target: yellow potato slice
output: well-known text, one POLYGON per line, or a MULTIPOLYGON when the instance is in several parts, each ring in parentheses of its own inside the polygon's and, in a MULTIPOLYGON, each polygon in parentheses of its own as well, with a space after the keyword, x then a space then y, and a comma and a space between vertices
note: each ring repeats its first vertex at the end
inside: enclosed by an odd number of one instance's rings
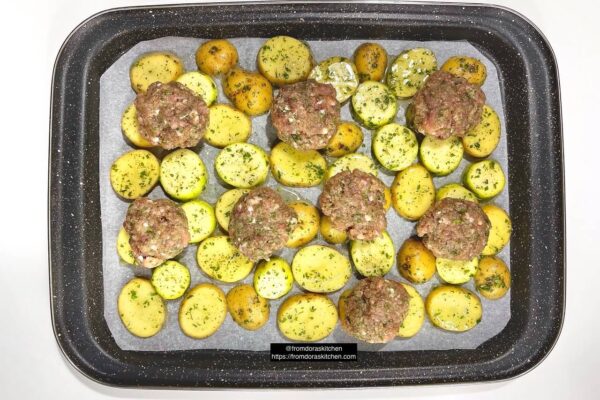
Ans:
POLYGON ((335 304, 325 295, 309 293, 292 295, 284 301, 279 308, 277 316, 278 326, 282 334, 290 340, 311 342, 321 340, 328 336, 334 330, 338 320, 338 313, 335 304))
POLYGON ((352 272, 350 263, 348 259, 336 250, 330 247, 319 245, 312 245, 303 248, 296 253, 292 262, 292 271, 296 282, 303 288, 309 291, 317 293, 324 293, 337 291, 345 285, 350 278, 352 272))
POLYGON ((414 336, 419 332, 423 325, 425 317, 425 309, 424 302, 422 298, 415 288, 405 283, 401 283, 406 290, 410 297, 408 311, 406 316, 401 324, 398 332, 398 336, 404 338, 409 338, 414 336))
POLYGON ((293 230, 289 235, 286 245, 287 247, 296 248, 308 243, 315 238, 319 230, 320 215, 318 209, 312 205, 302 201, 296 201, 288 204, 296 212, 297 218, 297 223, 293 230))
POLYGON ((216 236, 214 237, 209 237, 199 244, 196 256, 197 262, 201 270, 211 278, 224 282, 229 283, 240 281, 248 276, 254 266, 253 262, 243 255, 238 250, 232 243, 228 236, 216 236))
POLYGON ((132 278, 122 289, 118 298, 118 309, 119 315, 124 325, 129 332, 138 337, 145 338, 153 336, 161 330, 166 320, 166 308, 162 299, 151 284, 149 280, 142 278, 132 278))
POLYGON ((426 300, 425 304, 428 316, 432 323, 439 328, 450 331, 459 332, 463 332, 471 329, 477 325, 481 320, 482 316, 482 306, 480 300, 476 294, 464 288, 456 286, 444 285, 435 288, 430 292, 426 300))
POLYGON ((123 198, 131 200, 144 196, 151 191, 159 180, 160 170, 160 165, 158 160, 153 154, 146 150, 132 150, 122 155, 112 164, 110 172, 110 178, 111 184, 115 192, 123 198))
POLYGON ((295 149, 290 145, 284 142, 280 142, 272 149, 270 157, 271 172, 277 181, 284 185, 294 187, 309 187, 319 185, 324 177, 327 166, 326 160, 317 150, 310 150, 304 151, 295 149))
POLYGON ((150 52, 142 55, 134 62, 130 69, 130 79, 132 88, 138 93, 145 93, 147 89, 152 83, 157 82, 167 83, 175 80, 184 73, 184 69, 182 61, 176 55, 166 52, 150 52))
POLYGON ((392 203, 399 215, 408 220, 417 220, 434 204, 435 198, 435 189, 431 175, 424 167, 419 164, 414 164, 398 173, 391 187, 392 197, 392 203))
POLYGON ((179 311, 179 325, 184 334, 195 339, 203 339, 212 335, 218 330, 225 320, 227 313, 227 308, 225 295, 221 289, 215 285, 210 283, 202 283, 191 289, 185 296, 181 303, 179 311))

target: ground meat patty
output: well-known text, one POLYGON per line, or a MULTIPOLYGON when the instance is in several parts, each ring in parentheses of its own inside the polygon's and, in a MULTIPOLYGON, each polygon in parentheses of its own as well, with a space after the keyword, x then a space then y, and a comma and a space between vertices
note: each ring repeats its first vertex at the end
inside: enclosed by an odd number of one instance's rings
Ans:
POLYGON ((462 136, 481 121, 485 96, 479 86, 469 83, 464 78, 453 75, 444 71, 436 71, 428 77, 423 87, 418 91, 413 100, 414 116, 413 125, 420 133, 443 139, 453 136, 462 136))
POLYGON ((153 200, 146 198, 138 198, 132 203, 127 212, 124 227, 130 237, 129 242, 137 263, 142 267, 153 268, 178 255, 189 244, 188 222, 184 211, 173 201, 166 199, 153 200))
POLYGON ((469 260, 481 254, 486 244, 490 227, 490 221, 477 203, 465 200, 450 198, 444 198, 428 210, 418 223, 416 228, 418 236, 423 237, 423 243, 435 256, 455 260, 469 260))
POLYGON ((297 222, 297 216, 294 210, 286 204, 282 197, 273 189, 266 187, 262 187, 253 190, 242 197, 235 205, 232 211, 228 228, 233 244, 238 248, 240 252, 253 261, 267 259, 276 251, 284 247, 292 230, 297 222))
POLYGON ((350 239, 371 240, 379 236, 386 228, 387 224, 384 205, 385 201, 385 186, 378 178, 356 169, 352 171, 344 171, 335 175, 328 180, 319 199, 319 205, 323 214, 331 218, 332 226, 336 229, 347 232, 350 239))
POLYGON ((332 85, 319 83, 313 80, 308 80, 301 82, 284 86, 280 89, 273 103, 271 111, 271 120, 279 139, 300 150, 320 149, 326 147, 330 139, 336 131, 340 118, 340 105, 336 98, 336 91, 332 85))
POLYGON ((357 339, 371 343, 387 343, 396 337, 400 326, 408 311, 409 297, 408 293, 400 283, 380 277, 364 278, 354 287, 346 300, 345 317, 340 321, 344 330, 357 339))
POLYGON ((135 100, 140 133, 145 138, 153 144, 168 150, 176 148, 184 148, 196 146, 203 136, 208 122, 209 110, 202 98, 178 82, 163 83, 155 82, 148 87, 146 93, 140 93, 135 100))

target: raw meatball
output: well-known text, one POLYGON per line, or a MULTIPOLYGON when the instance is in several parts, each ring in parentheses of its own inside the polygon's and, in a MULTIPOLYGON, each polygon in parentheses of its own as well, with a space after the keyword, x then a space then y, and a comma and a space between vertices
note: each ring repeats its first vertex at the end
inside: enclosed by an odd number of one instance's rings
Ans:
POLYGON ((168 150, 176 148, 184 148, 196 146, 203 136, 208 122, 209 110, 202 98, 178 82, 163 83, 156 82, 151 84, 145 93, 138 94, 135 103, 140 132, 143 137, 153 144, 168 150))
POLYGON ((436 71, 428 77, 423 87, 418 91, 413 100, 414 114, 413 125, 420 133, 442 139, 448 138, 452 135, 462 137, 469 130, 475 126, 481 121, 485 96, 479 86, 470 83, 464 78, 442 71, 436 71))
POLYGON ((481 254, 486 244, 490 227, 490 221, 477 203, 470 201, 452 198, 443 198, 426 212, 416 226, 418 236, 423 237, 423 244, 437 257, 458 260, 469 260, 481 254))
POLYGON ((180 254, 189 242, 188 221, 184 212, 177 203, 167 199, 152 200, 144 197, 135 200, 128 209, 125 221, 124 227, 130 238, 129 242, 137 264, 144 267, 153 268, 180 254))
POLYGON ((277 132, 279 139, 300 150, 322 149, 326 147, 330 139, 336 131, 340 118, 340 105, 336 98, 336 91, 332 85, 319 83, 313 80, 308 80, 301 82, 284 86, 280 89, 272 105, 271 116, 272 123, 277 132))
POLYGON ((387 223, 385 215, 385 185, 377 178, 360 170, 356 169, 351 171, 344 171, 335 175, 328 180, 319 199, 319 205, 323 214, 330 217, 332 225, 337 230, 346 231, 350 240, 372 240, 379 236, 386 228, 387 223))
POLYGON ((407 314, 409 299, 408 293, 400 283, 380 277, 364 278, 354 287, 346 300, 345 318, 341 320, 341 324, 345 331, 357 339, 371 343, 385 343, 394 339, 398 332, 399 328, 407 314))
POLYGON ((286 204, 282 197, 273 189, 266 187, 262 187, 253 190, 242 197, 235 205, 232 211, 228 230, 233 243, 239 250, 243 254, 252 261, 267 259, 276 251, 284 247, 292 230, 297 222, 297 216, 294 210, 286 204))

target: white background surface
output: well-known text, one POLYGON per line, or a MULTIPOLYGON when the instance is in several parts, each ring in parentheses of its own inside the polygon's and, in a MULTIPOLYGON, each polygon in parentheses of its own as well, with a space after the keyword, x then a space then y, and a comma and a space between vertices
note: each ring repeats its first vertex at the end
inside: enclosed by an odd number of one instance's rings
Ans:
POLYGON ((600 266, 596 255, 600 241, 600 219, 596 205, 600 196, 597 161, 599 157, 600 135, 597 122, 600 99, 597 69, 600 64, 599 22, 600 3, 591 1, 554 2, 539 0, 496 0, 528 16, 545 34, 556 52, 561 78, 566 174, 567 252, 568 277, 566 318, 561 336, 555 348, 541 365, 522 377, 500 383, 306 392, 282 391, 183 391, 114 389, 91 382, 72 369, 59 352, 51 328, 48 288, 47 252, 47 159, 50 83, 53 63, 61 43, 77 24, 95 12, 111 7, 152 3, 138 0, 116 1, 51 0, 46 2, 8 1, 3 6, 0 28, 3 52, 0 65, 2 83, 0 136, 2 147, 0 159, 0 294, 0 399, 57 398, 70 399, 142 398, 147 399, 228 398, 263 399, 307 397, 334 399, 372 398, 517 399, 596 399, 600 398, 600 380, 598 374, 600 352, 596 337, 600 332, 597 270, 600 266))

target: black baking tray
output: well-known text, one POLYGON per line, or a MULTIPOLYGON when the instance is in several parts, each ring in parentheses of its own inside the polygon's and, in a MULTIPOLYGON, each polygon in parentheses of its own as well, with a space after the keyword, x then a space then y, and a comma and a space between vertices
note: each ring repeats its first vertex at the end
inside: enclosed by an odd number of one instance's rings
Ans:
POLYGON ((71 364, 90 379, 110 385, 156 387, 332 387, 377 386, 499 380, 518 376, 536 366, 550 352, 560 333, 564 314, 565 290, 565 258, 562 137, 559 82, 555 57, 545 37, 527 19, 511 10, 494 6, 458 4, 345 2, 341 3, 278 3, 209 4, 112 9, 98 14, 81 23, 67 38, 57 57, 52 83, 49 204, 50 278, 52 320, 57 342, 71 364), (166 36, 213 37, 267 37, 285 34, 308 40, 381 39, 426 40, 468 40, 497 65, 505 111, 509 153, 508 186, 514 230, 511 245, 510 264, 512 269, 511 318, 504 331, 473 350, 382 352, 361 352, 357 362, 270 362, 268 352, 205 350, 150 352, 120 350, 113 339, 103 316, 102 243, 99 186, 99 80, 102 73, 121 55, 140 41, 166 36))

